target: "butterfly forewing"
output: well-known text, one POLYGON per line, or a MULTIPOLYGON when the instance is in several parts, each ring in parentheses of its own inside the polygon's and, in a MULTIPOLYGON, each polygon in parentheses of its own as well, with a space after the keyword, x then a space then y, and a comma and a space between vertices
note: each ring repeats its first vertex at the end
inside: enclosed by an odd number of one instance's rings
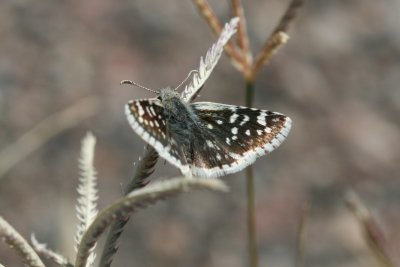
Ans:
POLYGON ((182 169, 176 147, 176 143, 168 136, 166 122, 164 113, 164 109, 159 99, 154 98, 154 99, 131 100, 125 107, 125 112, 129 122, 133 130, 145 141, 155 148, 158 153, 164 158, 177 167, 182 169))
POLYGON ((191 166, 192 171, 196 175, 211 177, 219 176, 239 171, 254 162, 256 158, 272 151, 280 145, 286 137, 291 127, 291 119, 281 114, 265 110, 261 110, 244 107, 205 102, 199 102, 191 105, 193 111, 211 136, 202 141, 206 145, 199 149, 199 154, 203 154, 201 166, 191 166))

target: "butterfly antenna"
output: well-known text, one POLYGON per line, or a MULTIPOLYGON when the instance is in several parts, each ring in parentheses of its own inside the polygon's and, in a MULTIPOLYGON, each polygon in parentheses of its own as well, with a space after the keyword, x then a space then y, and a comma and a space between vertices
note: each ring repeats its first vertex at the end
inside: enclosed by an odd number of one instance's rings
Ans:
POLYGON ((124 80, 120 82, 120 85, 128 84, 131 85, 147 90, 156 94, 160 93, 159 92, 155 90, 150 89, 137 83, 130 80, 124 80))
POLYGON ((174 91, 178 91, 176 90, 183 85, 191 76, 193 73, 198 73, 198 70, 191 70, 187 76, 174 90, 174 91))

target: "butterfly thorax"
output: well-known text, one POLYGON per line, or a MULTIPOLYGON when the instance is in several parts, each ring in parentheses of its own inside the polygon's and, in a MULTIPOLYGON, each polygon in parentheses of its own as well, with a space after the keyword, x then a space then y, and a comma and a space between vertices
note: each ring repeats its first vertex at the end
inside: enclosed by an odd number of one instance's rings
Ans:
POLYGON ((179 143, 183 145, 188 145, 193 137, 193 132, 197 132, 198 124, 198 119, 194 114, 189 104, 183 101, 182 100, 177 92, 170 88, 166 88, 160 90, 159 98, 161 101, 164 108, 163 110, 166 122, 166 126, 169 134, 173 135, 173 138, 179 143))
POLYGON ((170 88, 165 88, 160 90, 159 98, 161 101, 164 108, 164 114, 166 118, 169 123, 189 123, 195 118, 190 114, 192 114, 190 106, 183 102, 177 92, 170 88))

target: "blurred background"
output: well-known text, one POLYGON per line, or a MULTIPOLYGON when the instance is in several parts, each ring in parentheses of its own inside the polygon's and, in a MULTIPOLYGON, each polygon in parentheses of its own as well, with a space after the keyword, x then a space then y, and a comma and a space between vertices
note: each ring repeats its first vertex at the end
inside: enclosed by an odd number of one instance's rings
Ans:
MULTIPOLYGON (((176 85, 185 78, 189 71, 198 67, 199 59, 216 39, 192 2, 179 0, 113 1, 106 0, 62 1, 2 0, 0 4, 0 163, 0 214, 27 238, 33 231, 39 240, 72 259, 74 255, 73 243, 76 227, 75 209, 78 179, 78 159, 81 140, 88 130, 97 136, 95 163, 99 178, 99 206, 103 208, 121 196, 123 186, 133 174, 133 164, 143 152, 144 142, 131 130, 123 112, 123 105, 131 99, 153 97, 151 93, 139 88, 118 86, 121 80, 130 79, 154 89, 176 85), (69 111, 50 129, 41 129, 35 136, 55 135, 42 144, 35 139, 25 139, 22 147, 14 143, 40 123, 63 110, 69 111), (14 166, 5 170, 7 164, 14 166)), ((375 217, 386 235, 391 252, 397 258, 400 254, 400 165, 400 30, 399 23, 400 1, 330 0, 326 1, 308 0, 289 30, 290 40, 257 76, 254 107, 281 112, 291 117, 295 123, 288 138, 279 149, 255 162, 257 224, 260 266, 294 266, 298 226, 304 206, 308 205, 307 228, 304 246, 306 266, 378 266, 364 240, 356 220, 344 203, 344 195, 350 189, 356 191, 375 217)), ((134 214, 122 236, 120 248, 113 266, 193 266, 238 267, 247 265, 245 178, 242 172, 223 178, 231 188, 229 193, 196 192, 165 201, 134 214)), ((206 84, 199 100, 243 105, 245 92, 243 78, 224 55, 206 84)), ((244 1, 252 51, 258 52, 290 2, 275 0, 244 1)), ((0 263, 6 266, 22 266, 15 252, 0 242, 0 263)), ((231 15, 229 1, 209 1, 221 21, 228 21, 231 15)), ((159 160, 153 179, 178 176, 178 170, 159 160)))

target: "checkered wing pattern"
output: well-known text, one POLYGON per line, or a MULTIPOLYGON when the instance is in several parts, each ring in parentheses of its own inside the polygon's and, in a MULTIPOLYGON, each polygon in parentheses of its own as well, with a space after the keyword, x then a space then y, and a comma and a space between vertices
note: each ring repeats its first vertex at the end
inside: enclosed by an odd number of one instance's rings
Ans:
POLYGON ((171 135, 168 134, 167 129, 166 121, 164 113, 164 108, 159 99, 156 98, 152 99, 131 100, 125 107, 125 113, 132 128, 141 138, 155 148, 156 151, 164 158, 174 165, 187 173, 187 171, 184 166, 182 166, 176 142, 172 139, 171 135))
POLYGON ((204 139, 198 142, 200 145, 194 149, 195 156, 191 168, 193 175, 209 177, 216 177, 239 171, 251 164, 259 157, 276 149, 286 139, 291 127, 291 119, 281 114, 265 110, 261 110, 244 107, 205 102, 198 102, 191 105, 193 111, 199 119, 207 133, 196 139, 204 139))
POLYGON ((259 157, 274 150, 283 142, 291 128, 291 119, 281 114, 269 111, 237 106, 206 102, 199 102, 189 105, 197 122, 195 128, 186 128, 186 137, 178 138, 179 132, 184 132, 183 127, 180 131, 169 127, 165 115, 165 110, 160 100, 156 98, 130 101, 126 106, 126 114, 133 130, 143 139, 155 148, 160 155, 172 164, 181 169, 183 174, 204 177, 216 177, 240 171, 247 166, 251 164, 259 157))

